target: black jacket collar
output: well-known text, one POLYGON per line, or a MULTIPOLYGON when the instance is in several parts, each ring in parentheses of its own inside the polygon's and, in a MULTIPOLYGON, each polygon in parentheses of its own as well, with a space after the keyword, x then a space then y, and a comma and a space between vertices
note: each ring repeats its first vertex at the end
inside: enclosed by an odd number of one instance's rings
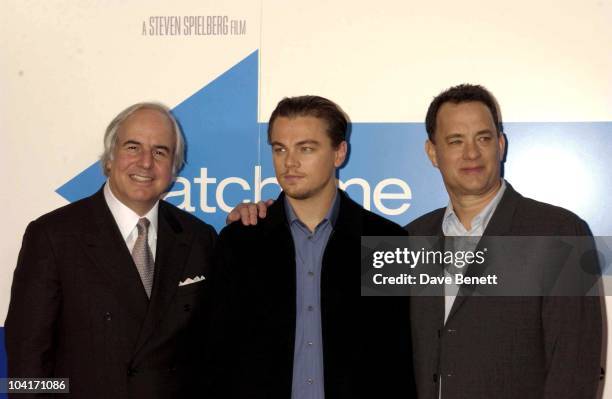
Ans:
MULTIPOLYGON (((341 232, 349 235, 360 236, 361 232, 361 213, 362 207, 349 198, 347 194, 343 191, 338 189, 338 194, 340 198, 338 217, 334 226, 334 231, 341 232)), ((288 228, 288 224, 285 207, 285 193, 281 192, 275 202, 268 209, 266 220, 268 229, 273 230, 280 228, 288 228)))

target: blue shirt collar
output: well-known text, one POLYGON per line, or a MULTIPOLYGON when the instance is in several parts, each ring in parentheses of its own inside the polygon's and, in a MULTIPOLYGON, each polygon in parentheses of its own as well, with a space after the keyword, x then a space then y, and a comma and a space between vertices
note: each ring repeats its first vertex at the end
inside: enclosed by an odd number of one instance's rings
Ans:
MULTIPOLYGON (((335 226, 338 216, 340 205, 340 196, 336 190, 332 204, 322 221, 318 224, 317 228, 322 224, 327 221, 331 222, 332 227, 335 226)), ((303 225, 303 224, 299 219, 292 207, 286 195, 284 197, 285 212, 289 225, 291 225, 295 222, 298 222, 303 225)))
POLYGON ((504 193, 506 188, 506 183, 504 179, 502 179, 500 188, 493 199, 472 219, 470 232, 466 230, 459 220, 450 201, 445 211, 442 226, 444 235, 449 236, 481 236, 484 232, 504 193))

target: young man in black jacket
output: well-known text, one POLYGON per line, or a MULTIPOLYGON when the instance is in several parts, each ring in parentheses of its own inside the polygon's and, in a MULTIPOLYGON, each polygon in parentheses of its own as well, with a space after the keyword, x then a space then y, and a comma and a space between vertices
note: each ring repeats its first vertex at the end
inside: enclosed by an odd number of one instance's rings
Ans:
POLYGON ((334 398, 411 398, 415 396, 412 363, 408 298, 361 298, 359 293, 360 241, 362 235, 392 236, 406 234, 399 226, 364 209, 337 188, 336 171, 345 161, 348 145, 346 139, 348 118, 336 104, 322 97, 304 96, 283 99, 271 115, 268 127, 268 140, 271 145, 276 176, 283 191, 267 212, 267 217, 250 226, 235 222, 220 233, 218 266, 214 275, 215 312, 214 373, 218 396, 228 398, 284 398, 303 399, 334 398))

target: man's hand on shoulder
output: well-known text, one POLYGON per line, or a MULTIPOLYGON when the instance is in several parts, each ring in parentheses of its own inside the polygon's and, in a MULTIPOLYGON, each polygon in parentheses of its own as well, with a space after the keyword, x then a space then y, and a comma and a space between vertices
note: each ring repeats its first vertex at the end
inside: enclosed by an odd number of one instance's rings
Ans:
POLYGON ((242 203, 236 206, 228 215, 226 219, 226 225, 239 220, 246 226, 251 225, 256 225, 258 217, 261 218, 265 218, 267 213, 267 208, 273 204, 275 200, 269 199, 266 201, 260 201, 256 204, 252 203, 242 203))

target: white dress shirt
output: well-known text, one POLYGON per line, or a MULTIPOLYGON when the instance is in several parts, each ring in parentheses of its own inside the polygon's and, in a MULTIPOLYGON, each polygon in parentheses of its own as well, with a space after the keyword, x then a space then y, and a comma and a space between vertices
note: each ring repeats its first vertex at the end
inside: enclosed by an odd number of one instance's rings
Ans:
MULTIPOLYGON (((136 213, 116 198, 110 187, 110 182, 107 180, 103 191, 106 202, 119 228, 121 235, 125 242, 130 253, 132 252, 135 243, 138 236, 137 223, 141 217, 136 213)), ((159 200, 148 213, 142 217, 149 219, 150 225, 148 231, 148 243, 152 253, 153 259, 155 261, 158 224, 158 214, 159 200)))

